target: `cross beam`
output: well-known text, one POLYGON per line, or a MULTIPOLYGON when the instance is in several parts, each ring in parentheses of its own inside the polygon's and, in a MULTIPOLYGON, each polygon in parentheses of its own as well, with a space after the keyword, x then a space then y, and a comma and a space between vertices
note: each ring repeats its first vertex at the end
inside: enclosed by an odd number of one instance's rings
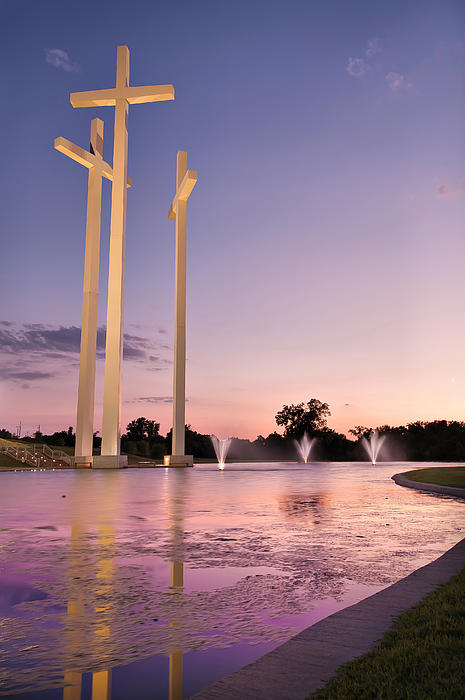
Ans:
MULTIPOLYGON (((80 164, 90 169, 93 168, 100 171, 100 175, 111 181, 113 180, 113 168, 103 160, 102 155, 91 146, 92 150, 89 152, 80 147, 63 137, 57 137, 54 141, 54 148, 65 155, 66 155, 80 164)), ((132 180, 129 176, 127 179, 127 187, 132 187, 132 180)), ((101 122, 98 118, 96 121, 101 122)))
POLYGON ((175 284, 175 314, 173 388, 173 417, 172 454, 169 460, 170 464, 174 465, 192 466, 192 457, 184 455, 185 449, 185 376, 186 354, 186 286, 187 222, 187 201, 197 181, 197 171, 187 170, 187 153, 183 151, 177 151, 176 193, 169 210, 168 219, 176 221, 175 284))
POLYGON ((121 379, 123 344, 123 321, 127 188, 128 120, 129 104, 137 104, 170 100, 174 100, 174 89, 172 85, 129 87, 129 51, 127 46, 118 46, 117 53, 116 84, 114 88, 70 94, 70 100, 73 107, 87 107, 114 106, 115 111, 112 200, 108 286, 107 321, 102 428, 101 458, 94 460, 94 465, 105 467, 120 467, 125 461, 120 457, 121 411, 121 379))
POLYGON ((91 107, 114 106, 118 100, 124 99, 130 104, 137 104, 170 100, 174 100, 174 90, 173 85, 167 85, 126 87, 119 87, 107 89, 77 93, 71 93, 70 97, 70 101, 73 107, 91 107))
POLYGON ((168 215, 168 220, 176 220, 177 202, 180 201, 187 201, 198 179, 197 171, 191 170, 187 170, 184 175, 181 183, 178 188, 169 210, 168 215))

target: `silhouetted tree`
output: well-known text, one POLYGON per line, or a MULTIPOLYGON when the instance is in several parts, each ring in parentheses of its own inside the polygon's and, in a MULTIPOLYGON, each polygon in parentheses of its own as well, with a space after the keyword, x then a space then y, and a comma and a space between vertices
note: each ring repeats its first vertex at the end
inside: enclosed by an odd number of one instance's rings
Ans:
POLYGON ((150 440, 156 437, 159 433, 160 424, 155 422, 154 420, 147 419, 144 417, 140 417, 135 419, 128 424, 126 428, 126 437, 128 440, 135 441, 147 439, 150 440))
POLYGON ((165 453, 165 439, 159 433, 160 423, 144 417, 140 417, 128 423, 125 434, 122 435, 121 442, 121 450, 124 452, 154 459, 159 459, 163 457, 165 453))
POLYGON ((284 405, 281 411, 276 414, 275 419, 278 426, 284 427, 284 433, 285 437, 300 438, 306 431, 309 435, 313 435, 327 427, 327 417, 331 415, 328 404, 324 403, 317 399, 311 399, 306 403, 303 402, 296 405, 284 405))
MULTIPOLYGON (((193 455, 196 459, 203 458, 210 459, 215 457, 214 449, 209 435, 202 434, 192 430, 190 425, 186 423, 185 430, 185 454, 193 455)), ((170 455, 172 447, 172 428, 166 435, 165 443, 166 447, 166 452, 170 455)))
POLYGON ((348 432, 353 435, 356 439, 360 439, 361 437, 365 437, 367 438, 373 433, 373 429, 364 427, 365 426, 355 426, 355 427, 351 429, 350 428, 348 432))

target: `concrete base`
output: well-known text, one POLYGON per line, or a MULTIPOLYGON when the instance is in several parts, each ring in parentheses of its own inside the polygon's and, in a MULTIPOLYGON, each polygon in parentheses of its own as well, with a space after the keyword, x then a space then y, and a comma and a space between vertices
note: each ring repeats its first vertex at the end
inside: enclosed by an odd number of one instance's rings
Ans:
POLYGON ((93 458, 92 456, 75 456, 74 459, 74 467, 78 469, 83 468, 92 468, 93 458))
POLYGON ((93 457, 93 468, 103 468, 114 469, 123 468, 127 466, 127 455, 98 455, 93 457))
POLYGON ((166 455, 164 458, 164 466, 173 467, 193 467, 193 455, 166 455))

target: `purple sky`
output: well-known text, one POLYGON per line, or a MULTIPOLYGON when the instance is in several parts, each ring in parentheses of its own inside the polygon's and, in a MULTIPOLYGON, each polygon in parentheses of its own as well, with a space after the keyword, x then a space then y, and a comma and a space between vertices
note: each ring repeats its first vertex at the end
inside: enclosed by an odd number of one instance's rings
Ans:
MULTIPOLYGON (((0 424, 12 430, 20 422, 31 432, 39 422, 45 432, 75 424, 85 225, 86 170, 53 149, 53 139, 61 135, 87 148, 91 118, 98 116, 105 121, 105 158, 111 162, 113 109, 72 109, 68 93, 114 86, 117 44, 131 48, 131 85, 174 83, 175 102, 131 106, 129 121, 129 171, 135 187, 128 192, 123 423, 141 414, 159 420, 164 433, 171 425, 174 227, 166 215, 174 192, 176 150, 188 150, 188 167, 198 170, 199 179, 188 206, 188 309, 187 422, 202 432, 251 437, 274 430, 274 416, 283 404, 318 398, 331 404, 330 426, 345 432, 355 424, 371 425, 437 418, 464 419, 465 289, 465 143, 465 5, 459 0, 400 2, 217 1, 183 2, 72 2, 3 0, 0 5, 2 63, 7 96, 0 117, 3 138, 2 225, 0 424)), ((100 291, 100 325, 104 327, 108 255, 110 184, 104 181, 100 291)), ((101 423, 103 331, 99 335, 96 429, 101 423)))

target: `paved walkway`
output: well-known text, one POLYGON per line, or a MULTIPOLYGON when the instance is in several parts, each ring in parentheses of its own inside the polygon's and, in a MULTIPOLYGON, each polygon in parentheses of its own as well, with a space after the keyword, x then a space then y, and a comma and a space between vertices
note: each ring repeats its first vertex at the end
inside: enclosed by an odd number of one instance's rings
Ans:
POLYGON ((403 612, 417 604, 427 595, 459 572, 465 564, 465 538, 441 557, 384 590, 315 624, 256 661, 227 676, 194 696, 195 700, 303 700, 334 676, 339 666, 371 650, 387 630, 403 612))
POLYGON ((432 493, 457 497, 465 499, 465 488, 454 487, 424 482, 419 482, 408 479, 403 473, 398 473, 391 477, 397 484, 402 486, 432 493))

